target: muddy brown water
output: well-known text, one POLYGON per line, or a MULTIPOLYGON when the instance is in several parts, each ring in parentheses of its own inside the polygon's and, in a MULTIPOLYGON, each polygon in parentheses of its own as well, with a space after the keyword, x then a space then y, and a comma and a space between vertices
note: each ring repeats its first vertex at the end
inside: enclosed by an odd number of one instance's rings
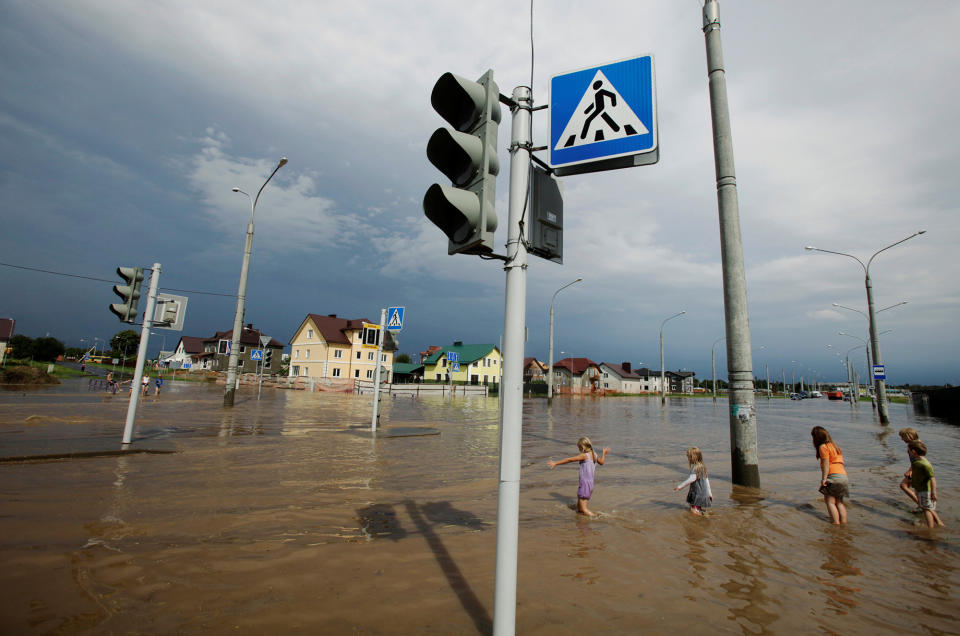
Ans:
MULTIPOLYGON (((222 387, 169 382, 163 395, 144 399, 138 417, 136 446, 163 445, 178 452, 0 464, 0 552, 0 630, 4 633, 195 633, 464 634, 489 633, 493 611, 498 452, 497 399, 384 398, 382 427, 435 427, 440 435, 373 439, 369 434, 370 397, 268 389, 260 399, 243 388, 233 409, 222 408, 222 387)), ((730 484, 727 403, 699 399, 614 398, 525 400, 516 633, 847 633, 960 633, 960 478, 960 427, 912 413, 909 406, 891 405, 891 426, 880 427, 870 407, 820 400, 793 401, 757 399, 762 491, 745 491, 730 484), (896 431, 905 425, 919 429, 937 473, 944 530, 919 527, 897 485, 908 461, 896 431), (848 527, 831 527, 816 488, 819 474, 808 431, 815 423, 826 426, 844 451, 852 486, 848 527), (576 465, 548 469, 545 461, 576 454, 575 441, 582 434, 613 452, 599 470, 591 507, 604 515, 595 521, 575 515, 576 465), (684 450, 692 444, 703 449, 716 501, 705 519, 692 516, 673 486, 686 476, 684 450)), ((126 397, 90 393, 80 380, 47 390, 0 393, 0 456, 57 443, 120 448, 126 397)))

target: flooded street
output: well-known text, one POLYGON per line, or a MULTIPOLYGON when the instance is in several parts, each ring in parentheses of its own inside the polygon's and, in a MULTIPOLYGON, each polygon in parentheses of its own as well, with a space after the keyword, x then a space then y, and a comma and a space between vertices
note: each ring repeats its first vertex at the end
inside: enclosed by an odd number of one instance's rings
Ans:
MULTIPOLYGON (((370 397, 297 391, 241 389, 234 409, 222 408, 222 386, 168 382, 163 396, 144 398, 137 417, 136 445, 164 447, 175 453, 1 463, 0 628, 4 633, 257 633, 488 634, 492 621, 498 462, 498 399, 384 397, 381 426, 437 428, 439 436, 371 437, 370 397)), ((517 634, 670 632, 875 634, 895 632, 960 633, 960 426, 913 414, 910 406, 891 404, 891 426, 880 427, 870 407, 820 399, 796 402, 757 398, 762 491, 735 490, 730 483, 729 424, 724 400, 631 398, 528 400, 524 401, 517 634), (905 426, 917 428, 936 471, 944 529, 922 529, 897 485, 909 461, 896 431, 905 426), (851 486, 848 527, 832 527, 817 489, 820 472, 808 431, 825 425, 843 451, 851 486), (577 466, 547 467, 546 461, 576 454, 576 439, 583 435, 613 451, 598 471, 591 508, 604 514, 596 521, 575 515, 577 466), (705 519, 692 516, 674 486, 688 475, 684 451, 693 444, 702 449, 714 492, 714 505, 705 519)), ((67 444, 120 447, 127 397, 88 392, 80 380, 51 389, 0 393, 0 456, 67 444)))

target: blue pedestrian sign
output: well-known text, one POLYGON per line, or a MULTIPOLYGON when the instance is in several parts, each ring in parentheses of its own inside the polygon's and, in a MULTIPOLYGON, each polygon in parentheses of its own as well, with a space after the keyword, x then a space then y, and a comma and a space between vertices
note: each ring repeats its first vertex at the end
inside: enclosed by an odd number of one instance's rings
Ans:
POLYGON ((452 365, 452 372, 459 372, 460 370, 460 363, 458 362, 453 362, 452 365))
POLYGON ((559 176, 651 164, 659 160, 658 129, 653 58, 647 55, 553 76, 550 83, 550 164, 559 176))
POLYGON ((885 365, 880 364, 878 365, 873 365, 873 380, 886 380, 885 373, 885 365))
POLYGON ((252 349, 250 356, 250 360, 255 361, 261 361, 263 358, 263 349, 252 349))
POLYGON ((447 353, 447 358, 449 362, 454 363, 459 363, 459 352, 450 351, 448 352, 447 353))
POLYGON ((387 314, 387 324, 386 326, 387 330, 402 330, 403 326, 404 311, 405 307, 389 307, 387 314))

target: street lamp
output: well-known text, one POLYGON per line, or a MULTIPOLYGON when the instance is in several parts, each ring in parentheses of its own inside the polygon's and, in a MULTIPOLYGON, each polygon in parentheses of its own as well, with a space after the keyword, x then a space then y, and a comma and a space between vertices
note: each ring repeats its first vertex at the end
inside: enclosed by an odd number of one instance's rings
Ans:
POLYGON ((724 337, 719 338, 713 343, 711 351, 711 360, 713 380, 712 379, 713 391, 713 401, 716 402, 717 398, 716 382, 715 359, 715 345, 727 338, 724 337))
POLYGON ((665 319, 660 326, 660 355, 661 377, 661 404, 665 405, 665 371, 664 360, 663 337, 663 326, 670 320, 686 313, 685 311, 680 311, 680 312, 665 319))
POLYGON ((279 162, 277 166, 260 188, 255 198, 251 198, 249 194, 235 186, 232 191, 244 194, 251 202, 251 216, 247 229, 244 253, 239 284, 236 311, 232 335, 228 365, 228 369, 223 406, 233 406, 235 393, 238 382, 238 366, 239 344, 241 334, 245 308, 245 293, 254 232, 254 218, 255 210, 260 194, 279 169, 287 163, 285 156, 279 162))
POLYGON ((553 393, 553 361, 554 339, 554 304, 557 294, 564 289, 582 281, 582 276, 567 284, 556 290, 554 294, 551 302, 549 320, 549 355, 548 378, 548 390, 547 394, 548 402, 552 401, 553 393))
MULTIPOLYGON (((859 263, 864 271, 869 317, 869 331, 874 365, 882 365, 877 332, 876 319, 873 300, 872 283, 869 273, 869 268, 873 260, 878 254, 925 232, 925 230, 920 230, 907 237, 889 245, 874 253, 865 264, 858 258, 850 254, 822 249, 807 245, 804 249, 808 251, 816 251, 845 256, 853 259, 859 263)), ((882 424, 889 424, 889 418, 886 397, 885 380, 877 378, 875 384, 880 420, 882 424)))

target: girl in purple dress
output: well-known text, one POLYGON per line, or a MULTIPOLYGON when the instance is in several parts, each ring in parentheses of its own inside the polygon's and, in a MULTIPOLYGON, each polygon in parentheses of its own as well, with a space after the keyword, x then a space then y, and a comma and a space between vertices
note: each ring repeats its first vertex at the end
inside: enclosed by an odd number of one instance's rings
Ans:
POLYGON ((581 454, 556 461, 547 461, 551 469, 558 465, 579 461, 579 471, 578 502, 577 509, 579 513, 592 517, 597 514, 589 510, 588 503, 593 491, 594 485, 595 464, 604 465, 606 456, 610 451, 609 447, 604 447, 599 457, 595 452, 590 441, 587 437, 582 437, 576 442, 581 454))

